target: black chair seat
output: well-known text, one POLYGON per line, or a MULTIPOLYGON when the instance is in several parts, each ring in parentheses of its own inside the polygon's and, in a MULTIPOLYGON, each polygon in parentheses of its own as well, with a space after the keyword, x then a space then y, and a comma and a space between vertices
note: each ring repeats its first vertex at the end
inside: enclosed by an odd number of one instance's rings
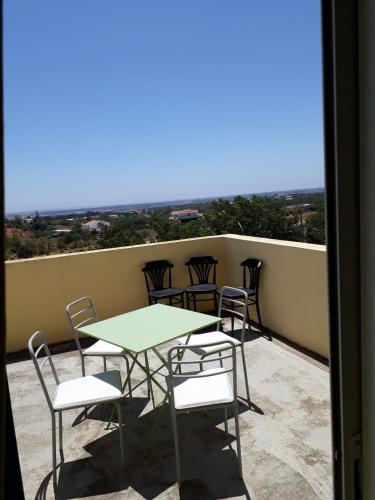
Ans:
POLYGON ((191 285, 186 288, 186 292, 191 293, 196 293, 194 294, 201 293, 210 293, 215 292, 218 288, 216 284, 198 284, 194 285, 191 285))
POLYGON ((150 297, 157 299, 165 298, 167 297, 171 297, 183 294, 184 290, 179 288, 171 287, 173 288, 168 288, 160 290, 154 290, 149 293, 150 297))
MULTIPOLYGON (((223 296, 234 299, 243 297, 243 295, 238 293, 234 290, 226 290, 223 296)), ((237 289, 246 291, 246 292, 249 297, 255 295, 255 289, 239 287, 236 287, 237 289)), ((216 291, 219 293, 221 293, 222 288, 220 288, 216 291)))

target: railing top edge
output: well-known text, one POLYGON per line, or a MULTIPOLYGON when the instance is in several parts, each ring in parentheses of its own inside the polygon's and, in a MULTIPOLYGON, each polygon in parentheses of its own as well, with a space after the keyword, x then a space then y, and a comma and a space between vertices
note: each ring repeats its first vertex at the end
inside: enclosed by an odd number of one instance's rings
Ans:
POLYGON ((50 260, 62 258, 75 257, 95 254, 109 252, 119 252, 119 251, 143 248, 147 247, 148 248, 152 247, 165 245, 166 246, 173 244, 182 244, 185 242, 200 240, 221 239, 226 235, 211 235, 213 236, 208 236, 185 239, 150 243, 145 243, 137 245, 133 245, 118 247, 99 249, 77 252, 70 252, 51 255, 47 255, 34 257, 25 259, 20 259, 8 260, 4 262, 7 264, 26 263, 30 262, 41 261, 48 259, 50 260))
POLYGON ((279 246, 285 246, 298 248, 310 250, 314 250, 322 252, 326 252, 326 245, 317 244, 300 242, 285 240, 267 238, 250 236, 242 235, 230 234, 226 234, 222 236, 227 239, 252 242, 272 245, 279 246))
POLYGON ((315 244, 273 239, 231 234, 226 234, 222 235, 217 235, 186 239, 151 243, 136 245, 110 248, 93 250, 82 252, 76 252, 57 254, 46 256, 40 256, 27 259, 22 259, 8 260, 4 263, 11 265, 23 263, 25 264, 33 262, 65 258, 91 255, 108 252, 120 252, 124 250, 129 250, 143 248, 151 248, 157 246, 166 246, 170 245, 183 244, 190 241, 217 239, 244 241, 264 244, 276 246, 284 246, 316 251, 321 252, 326 252, 326 246, 315 244))

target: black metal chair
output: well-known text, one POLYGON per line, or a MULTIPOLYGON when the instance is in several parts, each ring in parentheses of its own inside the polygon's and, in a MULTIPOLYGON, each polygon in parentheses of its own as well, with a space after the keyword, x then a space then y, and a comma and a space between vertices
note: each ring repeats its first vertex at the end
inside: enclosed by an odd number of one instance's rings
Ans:
POLYGON ((166 260, 157 260, 155 261, 151 261, 144 264, 142 270, 145 276, 146 285, 148 294, 149 303, 150 305, 158 303, 161 300, 168 300, 169 305, 174 305, 181 304, 181 307, 184 308, 184 289, 172 287, 172 276, 171 269, 175 266, 166 260), (165 285, 167 280, 167 287, 165 285))
MULTIPOLYGON (((257 314, 258 322, 261 331, 263 331, 259 302, 259 296, 260 274, 262 266, 262 261, 254 258, 249 258, 240 263, 243 268, 243 286, 238 288, 247 292, 248 298, 248 321, 250 326, 250 313, 249 308, 251 305, 255 305, 257 314)), ((240 299, 241 295, 235 293, 233 289, 225 292, 225 296, 232 299, 240 299)), ((234 320, 232 315, 232 331, 234 326, 234 320)), ((217 293, 221 293, 219 289, 217 293)))
POLYGON ((186 288, 187 306, 190 310, 190 302, 192 299, 193 303, 194 311, 196 311, 196 303, 213 300, 214 302, 215 311, 217 311, 217 296, 216 292, 218 288, 216 281, 216 264, 219 262, 211 256, 202 256, 198 257, 192 257, 184 264, 188 267, 190 280, 191 285, 186 288), (212 298, 198 299, 196 298, 200 295, 212 295, 212 298))

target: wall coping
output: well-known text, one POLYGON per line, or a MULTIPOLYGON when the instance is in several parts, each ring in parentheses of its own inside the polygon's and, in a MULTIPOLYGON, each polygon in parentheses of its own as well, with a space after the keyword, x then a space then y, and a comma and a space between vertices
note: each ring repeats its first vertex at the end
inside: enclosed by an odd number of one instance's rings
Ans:
POLYGON ((265 238, 256 237, 232 234, 227 234, 223 235, 216 235, 178 240, 174 240, 136 245, 84 251, 58 254, 46 256, 41 256, 25 259, 17 259, 4 261, 6 265, 14 265, 20 263, 25 263, 45 260, 48 259, 56 259, 82 256, 106 252, 115 252, 122 251, 125 249, 135 249, 143 247, 151 247, 163 245, 176 244, 198 240, 223 239, 233 239, 265 244, 291 247, 322 252, 326 252, 326 246, 315 244, 265 238))
POLYGON ((300 242, 296 242, 287 240, 283 240, 266 238, 247 236, 243 235, 230 234, 226 234, 221 237, 232 239, 234 239, 258 243, 273 245, 285 246, 304 249, 311 250, 316 250, 322 252, 326 252, 326 245, 308 243, 300 242))

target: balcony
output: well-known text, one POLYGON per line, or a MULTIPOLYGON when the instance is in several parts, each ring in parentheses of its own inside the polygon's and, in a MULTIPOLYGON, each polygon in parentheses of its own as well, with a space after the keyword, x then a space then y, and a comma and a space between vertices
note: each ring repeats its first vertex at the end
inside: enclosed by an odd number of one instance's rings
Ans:
MULTIPOLYGON (((183 476, 185 480, 180 494, 186 498, 212 498, 243 497, 259 499, 278 498, 328 499, 332 497, 329 374, 324 359, 328 357, 328 323, 325 256, 325 247, 321 246, 231 235, 219 236, 17 261, 7 263, 7 343, 9 355, 8 372, 19 454, 27 498, 52 498, 50 424, 49 412, 31 362, 23 351, 32 332, 41 328, 56 353, 55 363, 62 381, 80 375, 80 361, 72 343, 64 312, 65 304, 83 295, 93 296, 102 319, 144 306, 146 302, 144 279, 140 270, 144 261, 165 258, 174 263, 174 285, 183 287, 188 282, 184 262, 193 255, 214 255, 218 260, 218 284, 241 285, 241 260, 251 256, 260 258, 264 263, 261 278, 261 296, 262 318, 272 337, 272 342, 252 331, 248 333, 245 347, 253 406, 251 410, 240 404, 240 419, 244 480, 237 479, 234 446, 234 422, 230 420, 230 437, 225 436, 222 417, 219 413, 193 414, 179 417, 183 455, 183 476)), ((90 409, 89 419, 80 421, 80 410, 64 413, 65 461, 60 471, 58 494, 62 499, 91 496, 117 498, 178 498, 175 476, 173 441, 168 408, 164 410, 149 459, 144 459, 142 442, 150 428, 154 411, 147 397, 146 385, 136 392, 134 399, 124 405, 126 440, 126 465, 120 470, 117 430, 106 430, 107 407, 90 409)), ((101 360, 89 360, 88 373, 102 370, 101 360)), ((245 393, 239 364, 239 394, 245 393)), ((141 378, 141 372, 135 372, 134 382, 141 378)))

